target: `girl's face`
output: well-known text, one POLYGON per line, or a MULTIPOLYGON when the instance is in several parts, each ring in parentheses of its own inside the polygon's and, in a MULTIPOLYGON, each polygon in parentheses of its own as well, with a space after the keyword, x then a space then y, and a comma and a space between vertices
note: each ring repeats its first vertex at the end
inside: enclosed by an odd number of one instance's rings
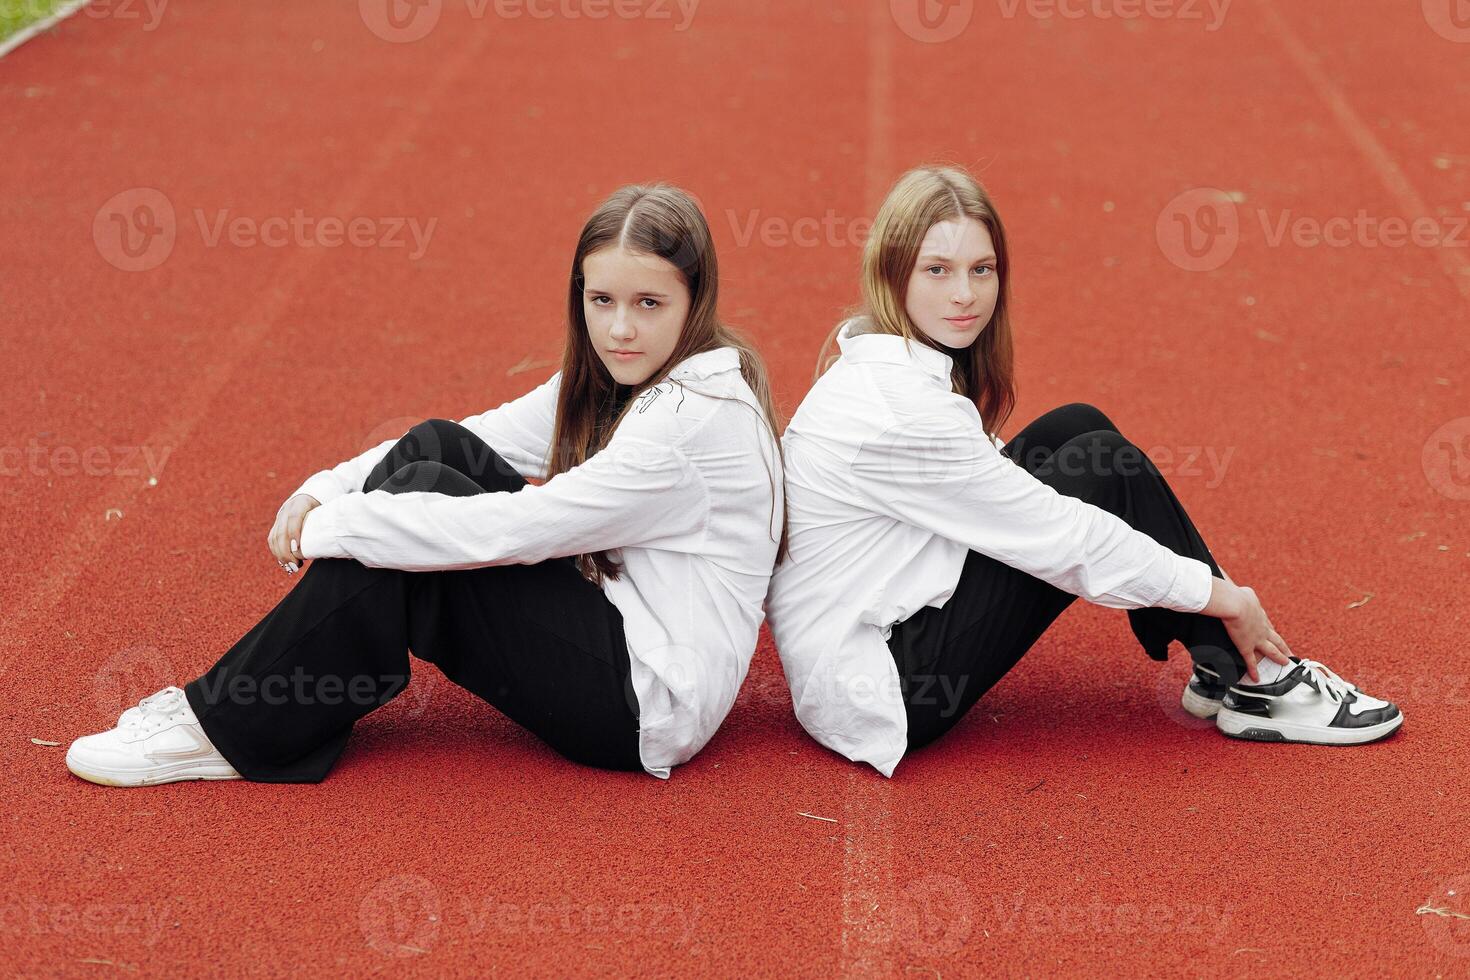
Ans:
POLYGON ((632 386, 647 380, 671 355, 680 337, 691 306, 691 294, 678 269, 664 258, 632 252, 620 246, 608 246, 584 256, 582 267, 584 282, 583 304, 589 339, 611 376, 620 384, 632 386))
POLYGON ((927 337, 945 347, 960 349, 970 346, 989 323, 998 300, 999 284, 993 243, 986 226, 967 216, 936 222, 926 233, 908 282, 905 309, 913 324, 927 337))

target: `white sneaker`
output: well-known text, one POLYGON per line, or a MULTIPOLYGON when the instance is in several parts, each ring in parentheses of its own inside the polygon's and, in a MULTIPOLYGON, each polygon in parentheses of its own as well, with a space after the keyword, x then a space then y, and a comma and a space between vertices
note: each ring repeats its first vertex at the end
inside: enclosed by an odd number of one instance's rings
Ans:
POLYGON ((66 765, 73 774, 99 785, 131 787, 197 779, 220 780, 242 778, 217 750, 205 734, 182 689, 171 686, 141 700, 137 706, 123 711, 114 730, 78 737, 67 750, 66 765))
POLYGON ((1220 679, 1219 674, 1209 667, 1196 663, 1193 667, 1193 672, 1181 695, 1181 704, 1188 713, 1200 719, 1207 719, 1215 717, 1219 710, 1227 687, 1220 679))
MULTIPOLYGON (((1219 730, 1229 736, 1251 740, 1337 745, 1361 744, 1382 738, 1400 727, 1404 716, 1395 704, 1369 696, 1319 662, 1292 656, 1292 667, 1281 667, 1279 675, 1269 682, 1254 684, 1244 681, 1228 687, 1215 720, 1219 730)), ((1258 672, 1268 662, 1259 663, 1258 672)))

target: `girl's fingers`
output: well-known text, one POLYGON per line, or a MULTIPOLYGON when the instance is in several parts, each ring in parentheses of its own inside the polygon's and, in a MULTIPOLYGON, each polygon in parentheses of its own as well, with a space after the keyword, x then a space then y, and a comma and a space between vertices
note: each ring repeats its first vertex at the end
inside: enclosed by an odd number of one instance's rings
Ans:
POLYGON ((1259 675, 1256 669, 1256 664, 1259 658, 1253 651, 1242 651, 1243 656, 1246 666, 1246 675, 1247 679, 1253 682, 1259 679, 1259 675))
POLYGON ((1278 643, 1284 644, 1280 637, 1273 632, 1270 639, 1263 647, 1266 656, 1279 664, 1290 666, 1292 661, 1279 649, 1278 643))
POLYGON ((1289 659, 1283 663, 1290 663, 1290 658, 1294 655, 1284 639, 1277 634, 1273 634, 1273 640, 1289 659))
POLYGON ((294 558, 287 548, 286 530, 285 526, 279 526, 273 530, 269 541, 271 553, 278 563, 284 566, 294 558))

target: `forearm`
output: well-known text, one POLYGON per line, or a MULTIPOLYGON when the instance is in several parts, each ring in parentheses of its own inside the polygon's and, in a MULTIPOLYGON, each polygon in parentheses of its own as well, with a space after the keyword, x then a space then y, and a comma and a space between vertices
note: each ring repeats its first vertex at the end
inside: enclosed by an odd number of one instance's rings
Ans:
POLYGON ((1238 614, 1241 608, 1242 596, 1238 587, 1226 577, 1211 577, 1212 589, 1209 601, 1199 613, 1219 618, 1226 618, 1238 614))

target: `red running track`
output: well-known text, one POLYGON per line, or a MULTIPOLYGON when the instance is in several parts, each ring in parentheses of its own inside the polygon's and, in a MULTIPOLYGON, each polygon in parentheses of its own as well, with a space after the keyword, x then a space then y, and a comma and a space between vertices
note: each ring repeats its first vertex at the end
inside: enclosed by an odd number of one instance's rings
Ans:
POLYGON ((1470 423, 1466 215, 1470 213, 1470 43, 1436 3, 1235 0, 1218 22, 1205 3, 1172 4, 1173 16, 1125 17, 1127 3, 962 2, 929 33, 896 4, 705 0, 691 13, 649 0, 594 22, 594 0, 565 0, 544 20, 468 0, 447 0, 421 40, 384 40, 351 2, 168 3, 158 14, 138 0, 84 12, 0 60, 0 303, 5 467, 0 662, 9 793, 4 832, 3 947, 19 975, 755 973, 809 975, 1465 975, 1470 968, 1465 737, 1470 423), (364 720, 339 768, 321 785, 195 784, 110 792, 65 773, 64 744, 158 687, 197 675, 291 586, 262 545, 277 504, 307 474, 429 415, 464 416, 522 392, 554 370, 565 262, 582 218, 620 183, 662 177, 702 199, 723 252, 726 315, 761 343, 788 412, 807 388, 819 339, 855 295, 860 223, 898 171, 931 158, 979 169, 1002 209, 1015 247, 1020 405, 1005 433, 1066 400, 1096 402, 1163 467, 1227 571, 1257 590, 1294 649, 1401 703, 1407 724, 1386 742, 1346 750, 1230 742, 1176 709, 1187 657, 1149 662, 1118 612, 1078 603, 953 734, 884 778, 822 750, 799 730, 768 638, 723 731, 669 782, 576 768, 426 666, 403 696, 364 720), (371 236, 415 220, 427 244, 330 248, 209 238, 220 220, 290 218, 364 218, 371 236), (110 215, 130 214, 147 188, 174 209, 172 249, 125 256, 110 215), (1237 221, 1219 254, 1185 250, 1174 214, 1237 221), (1383 244, 1392 218, 1425 218, 1437 244, 1383 244), (1312 245, 1313 222, 1348 219, 1348 240, 1312 245))

